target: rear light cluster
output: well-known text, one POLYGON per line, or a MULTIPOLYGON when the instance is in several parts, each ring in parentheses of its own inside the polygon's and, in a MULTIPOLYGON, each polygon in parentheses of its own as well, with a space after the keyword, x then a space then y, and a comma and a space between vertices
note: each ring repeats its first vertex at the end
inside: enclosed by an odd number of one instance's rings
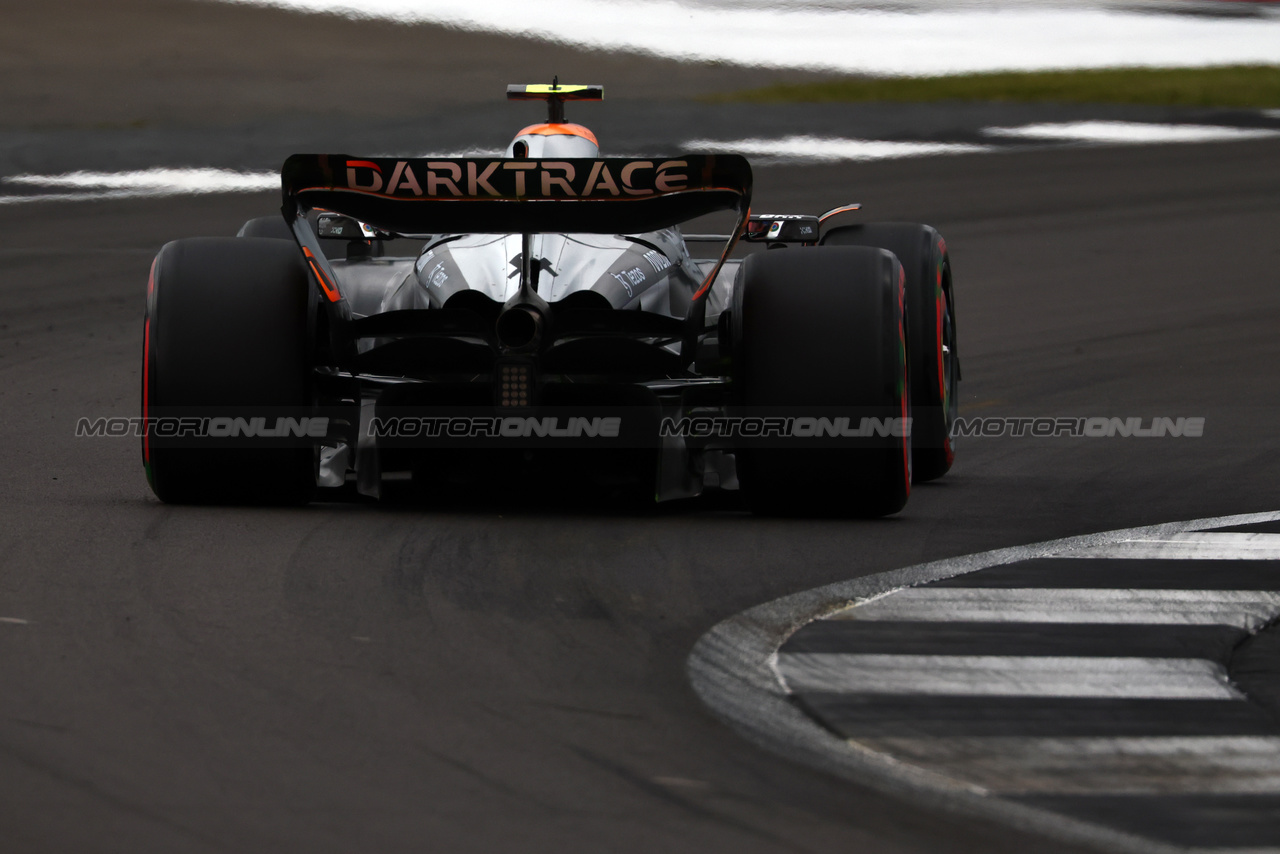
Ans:
POLYGON ((535 381, 533 366, 527 363, 507 363, 499 365, 497 381, 497 398, 501 407, 527 407, 532 405, 533 393, 535 381))

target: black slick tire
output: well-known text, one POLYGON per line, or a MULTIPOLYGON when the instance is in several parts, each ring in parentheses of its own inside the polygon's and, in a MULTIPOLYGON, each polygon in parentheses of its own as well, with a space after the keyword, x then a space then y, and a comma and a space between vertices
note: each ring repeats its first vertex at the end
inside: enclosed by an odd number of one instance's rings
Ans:
POLYGON ((143 439, 144 467, 156 497, 168 503, 295 503, 308 501, 315 483, 313 450, 297 441, 272 444, 259 441, 244 446, 190 436, 163 436, 157 431, 162 418, 216 413, 219 417, 273 419, 283 412, 301 414, 309 404, 309 281, 295 244, 275 240, 246 238, 197 238, 174 241, 162 247, 151 268, 144 323, 142 404, 148 430, 143 439))
POLYGON ((856 430, 866 423, 899 424, 897 435, 880 434, 860 437, 822 435, 742 440, 737 454, 739 479, 752 512, 776 514, 883 516, 901 511, 910 493, 910 436, 901 426, 910 415, 902 267, 891 253, 880 249, 835 247, 770 251, 747 257, 734 290, 732 308, 733 398, 745 416, 829 418, 832 425, 847 417, 847 427, 856 430))
POLYGON ((872 223, 833 228, 822 237, 823 246, 863 246, 887 249, 899 258, 905 273, 909 326, 908 333, 911 344, 913 480, 922 482, 939 478, 952 467, 955 456, 954 440, 951 433, 958 406, 959 361, 956 338, 954 290, 952 286, 951 265, 945 242, 936 230, 926 225, 911 223, 872 223))
POLYGON ((259 217, 246 221, 235 236, 245 238, 264 238, 293 241, 295 240, 291 229, 281 215, 259 217))

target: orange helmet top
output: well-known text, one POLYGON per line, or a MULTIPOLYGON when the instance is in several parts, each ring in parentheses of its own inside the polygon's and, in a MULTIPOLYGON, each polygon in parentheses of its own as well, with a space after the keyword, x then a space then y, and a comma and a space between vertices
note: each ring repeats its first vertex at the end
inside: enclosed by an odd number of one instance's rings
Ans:
POLYGON ((603 99, 603 87, 598 85, 560 85, 556 75, 551 85, 539 84, 512 84, 507 87, 508 100, 543 100, 548 104, 548 122, 529 126, 520 131, 507 149, 505 156, 535 158, 560 157, 595 158, 599 156, 598 140, 588 128, 564 121, 564 102, 569 100, 578 101, 598 101, 603 99))
POLYGON ((519 144, 524 144, 523 156, 531 158, 566 157, 594 158, 599 156, 598 140, 592 131, 581 125, 563 122, 531 125, 519 131, 506 151, 508 157, 517 156, 516 149, 519 144))

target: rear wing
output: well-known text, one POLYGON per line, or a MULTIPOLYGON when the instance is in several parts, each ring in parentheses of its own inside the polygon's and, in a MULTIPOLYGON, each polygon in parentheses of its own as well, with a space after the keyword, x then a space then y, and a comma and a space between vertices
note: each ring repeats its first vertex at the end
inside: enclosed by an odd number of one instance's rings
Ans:
POLYGON ((448 233, 557 233, 561 232, 638 233, 672 226, 704 214, 724 210, 746 211, 749 206, 752 175, 746 159, 737 155, 686 155, 640 159, 519 160, 503 158, 457 158, 421 159, 357 158, 345 155, 294 155, 283 164, 282 179, 286 218, 293 219, 299 209, 321 208, 346 214, 388 232, 407 234, 448 233))
POLYGON ((669 227, 715 211, 736 211, 739 220, 715 268, 694 296, 694 314, 736 241, 742 234, 749 215, 752 175, 749 163, 739 155, 679 155, 674 157, 541 160, 498 158, 360 158, 339 154, 301 154, 291 156, 282 168, 283 211, 325 297, 343 320, 349 314, 338 282, 307 220, 308 211, 322 209, 347 215, 382 230, 399 234, 518 233, 522 234, 579 232, 613 234, 641 233, 669 227))

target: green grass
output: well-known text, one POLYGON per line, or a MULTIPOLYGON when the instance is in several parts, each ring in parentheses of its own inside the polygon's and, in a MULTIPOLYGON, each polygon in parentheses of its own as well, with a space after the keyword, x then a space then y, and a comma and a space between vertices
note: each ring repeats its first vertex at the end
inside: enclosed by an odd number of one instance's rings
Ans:
POLYGON ((1110 69, 1017 73, 989 73, 933 77, 897 78, 854 78, 807 84, 783 84, 708 97, 708 101, 784 102, 850 102, 883 101, 908 102, 961 101, 1056 102, 1250 108, 1280 108, 1280 65, 1242 65, 1222 67, 1179 69, 1110 69))

